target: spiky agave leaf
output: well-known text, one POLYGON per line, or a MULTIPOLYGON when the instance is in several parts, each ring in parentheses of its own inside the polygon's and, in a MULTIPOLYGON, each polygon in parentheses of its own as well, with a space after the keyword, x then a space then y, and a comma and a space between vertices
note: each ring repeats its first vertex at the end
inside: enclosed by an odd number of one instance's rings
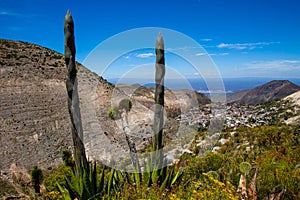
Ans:
POLYGON ((72 200, 71 196, 68 190, 64 188, 58 183, 57 184, 57 185, 61 194, 62 194, 64 200, 72 200))

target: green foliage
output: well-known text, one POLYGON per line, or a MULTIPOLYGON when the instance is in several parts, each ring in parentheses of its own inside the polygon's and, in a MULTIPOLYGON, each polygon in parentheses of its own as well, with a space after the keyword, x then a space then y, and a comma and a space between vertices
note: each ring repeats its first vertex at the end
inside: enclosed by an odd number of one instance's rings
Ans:
POLYGON ((119 109, 122 110, 123 109, 127 112, 129 112, 131 110, 132 106, 132 102, 128 99, 124 99, 120 101, 119 104, 119 109))
MULTIPOLYGON (((181 159, 181 170, 170 165, 167 169, 155 170, 152 172, 143 173, 141 177, 137 173, 129 174, 116 171, 97 169, 97 180, 98 184, 102 180, 103 189, 101 195, 96 198, 125 199, 237 199, 233 194, 239 183, 239 177, 242 172, 249 171, 247 179, 248 184, 253 171, 250 171, 251 166, 258 167, 257 186, 259 199, 265 198, 275 186, 279 185, 283 188, 287 189, 286 196, 291 199, 297 199, 298 192, 300 188, 300 170, 299 166, 300 154, 300 145, 299 126, 288 126, 282 125, 279 127, 258 127, 249 129, 243 128, 239 129, 231 137, 229 133, 223 133, 230 137, 230 141, 221 147, 220 153, 216 153, 210 152, 203 156, 196 156, 184 154, 181 159), (259 141, 267 141, 266 137, 274 140, 267 146, 262 145, 259 141), (249 152, 243 147, 244 143, 248 146, 254 145, 249 152), (103 172, 106 175, 102 176, 103 172)), ((71 177, 69 183, 73 184, 81 182, 71 177)), ((67 188, 64 183, 60 183, 63 188, 67 188)))
POLYGON ((221 199, 224 200, 235 200, 239 199, 235 196, 235 187, 229 182, 222 182, 214 178, 213 173, 202 173, 204 174, 200 174, 200 178, 196 181, 192 181, 188 186, 184 187, 179 187, 176 193, 171 194, 169 199, 173 200, 186 199, 194 199, 213 200, 217 200, 221 199))
POLYGON ((251 169, 251 164, 247 162, 242 162, 241 164, 240 162, 239 169, 240 167, 240 171, 243 175, 244 173, 249 174, 249 173, 251 169))
POLYGON ((96 162, 95 164, 89 163, 89 170, 86 170, 84 166, 80 166, 80 170, 82 170, 81 176, 77 176, 76 171, 67 166, 63 165, 56 169, 54 174, 50 175, 45 181, 45 185, 48 191, 49 191, 46 196, 50 199, 66 199, 64 200, 75 199, 81 200, 90 199, 102 199, 103 195, 109 194, 111 195, 119 191, 122 186, 121 180, 124 182, 122 174, 118 171, 101 168, 97 168, 96 162))
POLYGON ((254 166, 258 168, 257 185, 259 199, 263 199, 265 197, 271 192, 273 188, 279 185, 282 188, 286 187, 287 191, 285 195, 286 196, 291 199, 297 199, 298 192, 300 189, 299 167, 300 153, 300 137, 299 133, 300 127, 280 124, 276 126, 264 126, 252 128, 246 128, 238 129, 235 135, 231 137, 231 141, 223 146, 220 151, 224 156, 225 160, 224 164, 220 170, 226 179, 231 180, 234 185, 238 186, 238 176, 240 172, 240 169, 236 170, 239 163, 246 162, 250 165, 254 166), (248 152, 246 149, 248 147, 248 152))
POLYGON ((124 111, 129 112, 131 110, 132 106, 132 102, 128 99, 124 99, 119 102, 119 106, 117 107, 113 107, 109 109, 108 114, 109 118, 110 118, 114 120, 119 119, 121 114, 122 110, 126 110, 124 111))
POLYGON ((221 167, 223 163, 223 158, 224 160, 223 155, 212 152, 210 152, 208 153, 202 157, 196 157, 190 160, 189 165, 186 171, 187 175, 196 179, 200 177, 202 173, 206 173, 210 171, 218 171, 221 167))
POLYGON ((71 179, 72 175, 72 170, 70 166, 62 165, 60 166, 54 170, 54 172, 49 175, 49 176, 45 178, 44 183, 45 186, 47 191, 59 191, 57 184, 62 185, 66 185, 66 179, 71 179))
POLYGON ((213 179, 218 180, 219 180, 219 174, 215 171, 210 171, 206 173, 211 176, 213 179))
POLYGON ((72 154, 69 150, 65 149, 62 151, 62 156, 63 162, 65 166, 68 166, 73 168, 75 165, 75 161, 72 156, 72 154))
POLYGON ((42 184, 43 180, 43 175, 42 171, 38 166, 34 166, 34 167, 31 171, 30 175, 31 179, 31 182, 33 186, 36 193, 40 193, 40 185, 42 184))
MULTIPOLYGON (((259 172, 258 181, 259 197, 262 198, 267 195, 270 190, 270 187, 274 187, 280 184, 281 188, 286 187, 287 190, 286 195, 292 199, 296 199, 299 198, 298 194, 300 187, 300 171, 298 166, 297 168, 297 161, 292 159, 281 153, 271 151, 259 157, 257 161, 260 167, 259 172)), ((300 150, 298 147, 298 151, 300 150)))
POLYGON ((115 120, 119 118, 120 116, 120 115, 119 111, 117 107, 113 107, 109 109, 108 114, 109 118, 112 118, 110 119, 115 120))

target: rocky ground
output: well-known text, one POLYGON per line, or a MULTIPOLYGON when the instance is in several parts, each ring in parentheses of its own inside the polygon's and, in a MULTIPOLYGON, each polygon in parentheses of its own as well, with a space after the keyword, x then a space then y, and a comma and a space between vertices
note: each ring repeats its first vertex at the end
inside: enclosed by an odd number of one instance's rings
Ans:
POLYGON ((300 111, 300 91, 299 91, 297 92, 296 92, 286 97, 285 96, 285 100, 289 100, 293 102, 294 108, 297 108, 298 115, 292 117, 286 120, 286 123, 289 124, 300 124, 300 113, 299 115, 300 111))

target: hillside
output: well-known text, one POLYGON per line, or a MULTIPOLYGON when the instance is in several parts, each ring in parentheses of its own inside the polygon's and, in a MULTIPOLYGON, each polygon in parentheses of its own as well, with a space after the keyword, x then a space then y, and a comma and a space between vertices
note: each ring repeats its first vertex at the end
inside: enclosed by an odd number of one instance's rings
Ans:
POLYGON ((300 91, 298 91, 284 98, 287 100, 290 100, 296 105, 300 106, 300 91))
MULTIPOLYGON (((67 108, 67 96, 65 86, 65 70, 64 60, 62 55, 49 49, 28 43, 0 39, 0 77, 0 91, 1 95, 0 108, 0 152, 1 156, 0 169, 8 173, 12 163, 18 164, 17 166, 28 170, 37 165, 45 169, 50 169, 62 163, 61 158, 61 152, 62 148, 72 149, 72 141, 70 131, 70 120, 67 108)), ((114 147, 114 152, 127 151, 128 147, 124 137, 121 122, 111 120, 108 116, 108 110, 124 98, 130 98, 133 104, 132 110, 129 114, 129 122, 131 131, 135 133, 132 137, 139 149, 148 144, 152 135, 153 101, 153 91, 146 88, 130 88, 133 95, 127 94, 125 89, 116 87, 78 63, 78 75, 80 104, 84 131, 84 142, 86 146, 87 153, 92 159, 94 155, 100 155, 107 159, 103 153, 103 149, 114 147)), ((167 116, 175 110, 178 114, 178 108, 185 108, 200 104, 209 103, 209 99, 202 95, 189 91, 167 91, 166 100, 167 116), (201 100, 196 103, 193 99, 201 100), (194 93, 197 98, 192 98, 194 93)), ((179 124, 173 118, 166 118, 166 132, 175 133, 179 124)))
POLYGON ((243 104, 250 104, 254 105, 283 98, 299 90, 300 90, 300 86, 298 86, 289 81, 285 80, 274 80, 272 81, 267 83, 249 90, 244 90, 227 96, 227 102, 230 103, 235 102, 243 104))
POLYGON ((32 44, 21 42, 16 42, 5 40, 0 40, 0 55, 1 59, 0 68, 1 72, 0 85, 1 100, 0 103, 0 124, 1 144, 0 148, 1 158, 0 166, 1 170, 7 171, 12 163, 16 163, 29 169, 35 165, 41 165, 46 168, 50 168, 60 163, 60 152, 62 148, 70 148, 72 144, 70 134, 70 125, 67 107, 65 84, 64 85, 65 70, 64 61, 62 55, 50 50, 32 44))

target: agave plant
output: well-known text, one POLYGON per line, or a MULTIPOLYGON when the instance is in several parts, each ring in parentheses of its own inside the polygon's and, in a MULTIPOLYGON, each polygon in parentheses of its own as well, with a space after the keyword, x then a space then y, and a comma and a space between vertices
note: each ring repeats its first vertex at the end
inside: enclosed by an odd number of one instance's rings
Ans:
POLYGON ((112 192, 115 187, 113 182, 117 184, 118 179, 115 171, 111 171, 109 180, 105 182, 105 171, 103 168, 100 176, 100 180, 97 179, 97 174, 96 163, 92 164, 89 164, 86 157, 84 145, 82 141, 83 132, 82 127, 77 86, 77 69, 75 63, 75 55, 76 53, 74 31, 74 22, 70 11, 68 11, 65 17, 64 24, 64 29, 65 39, 64 43, 65 51, 65 60, 67 68, 66 85, 68 96, 68 108, 71 120, 72 138, 73 139, 75 163, 75 171, 73 167, 73 176, 70 181, 67 177, 66 180, 66 185, 62 186, 58 184, 59 189, 63 195, 64 199, 96 199, 96 197, 99 197, 104 194, 112 192))
POLYGON ((100 173, 97 173, 97 166, 95 162, 89 164, 90 169, 89 169, 88 173, 84 168, 82 163, 81 170, 82 176, 78 177, 74 172, 70 179, 66 178, 66 185, 61 185, 57 183, 59 189, 65 200, 74 199, 82 200, 97 199, 101 199, 105 195, 110 195, 117 192, 121 190, 122 186, 123 179, 123 175, 119 171, 113 170, 106 170, 102 168, 100 173))

